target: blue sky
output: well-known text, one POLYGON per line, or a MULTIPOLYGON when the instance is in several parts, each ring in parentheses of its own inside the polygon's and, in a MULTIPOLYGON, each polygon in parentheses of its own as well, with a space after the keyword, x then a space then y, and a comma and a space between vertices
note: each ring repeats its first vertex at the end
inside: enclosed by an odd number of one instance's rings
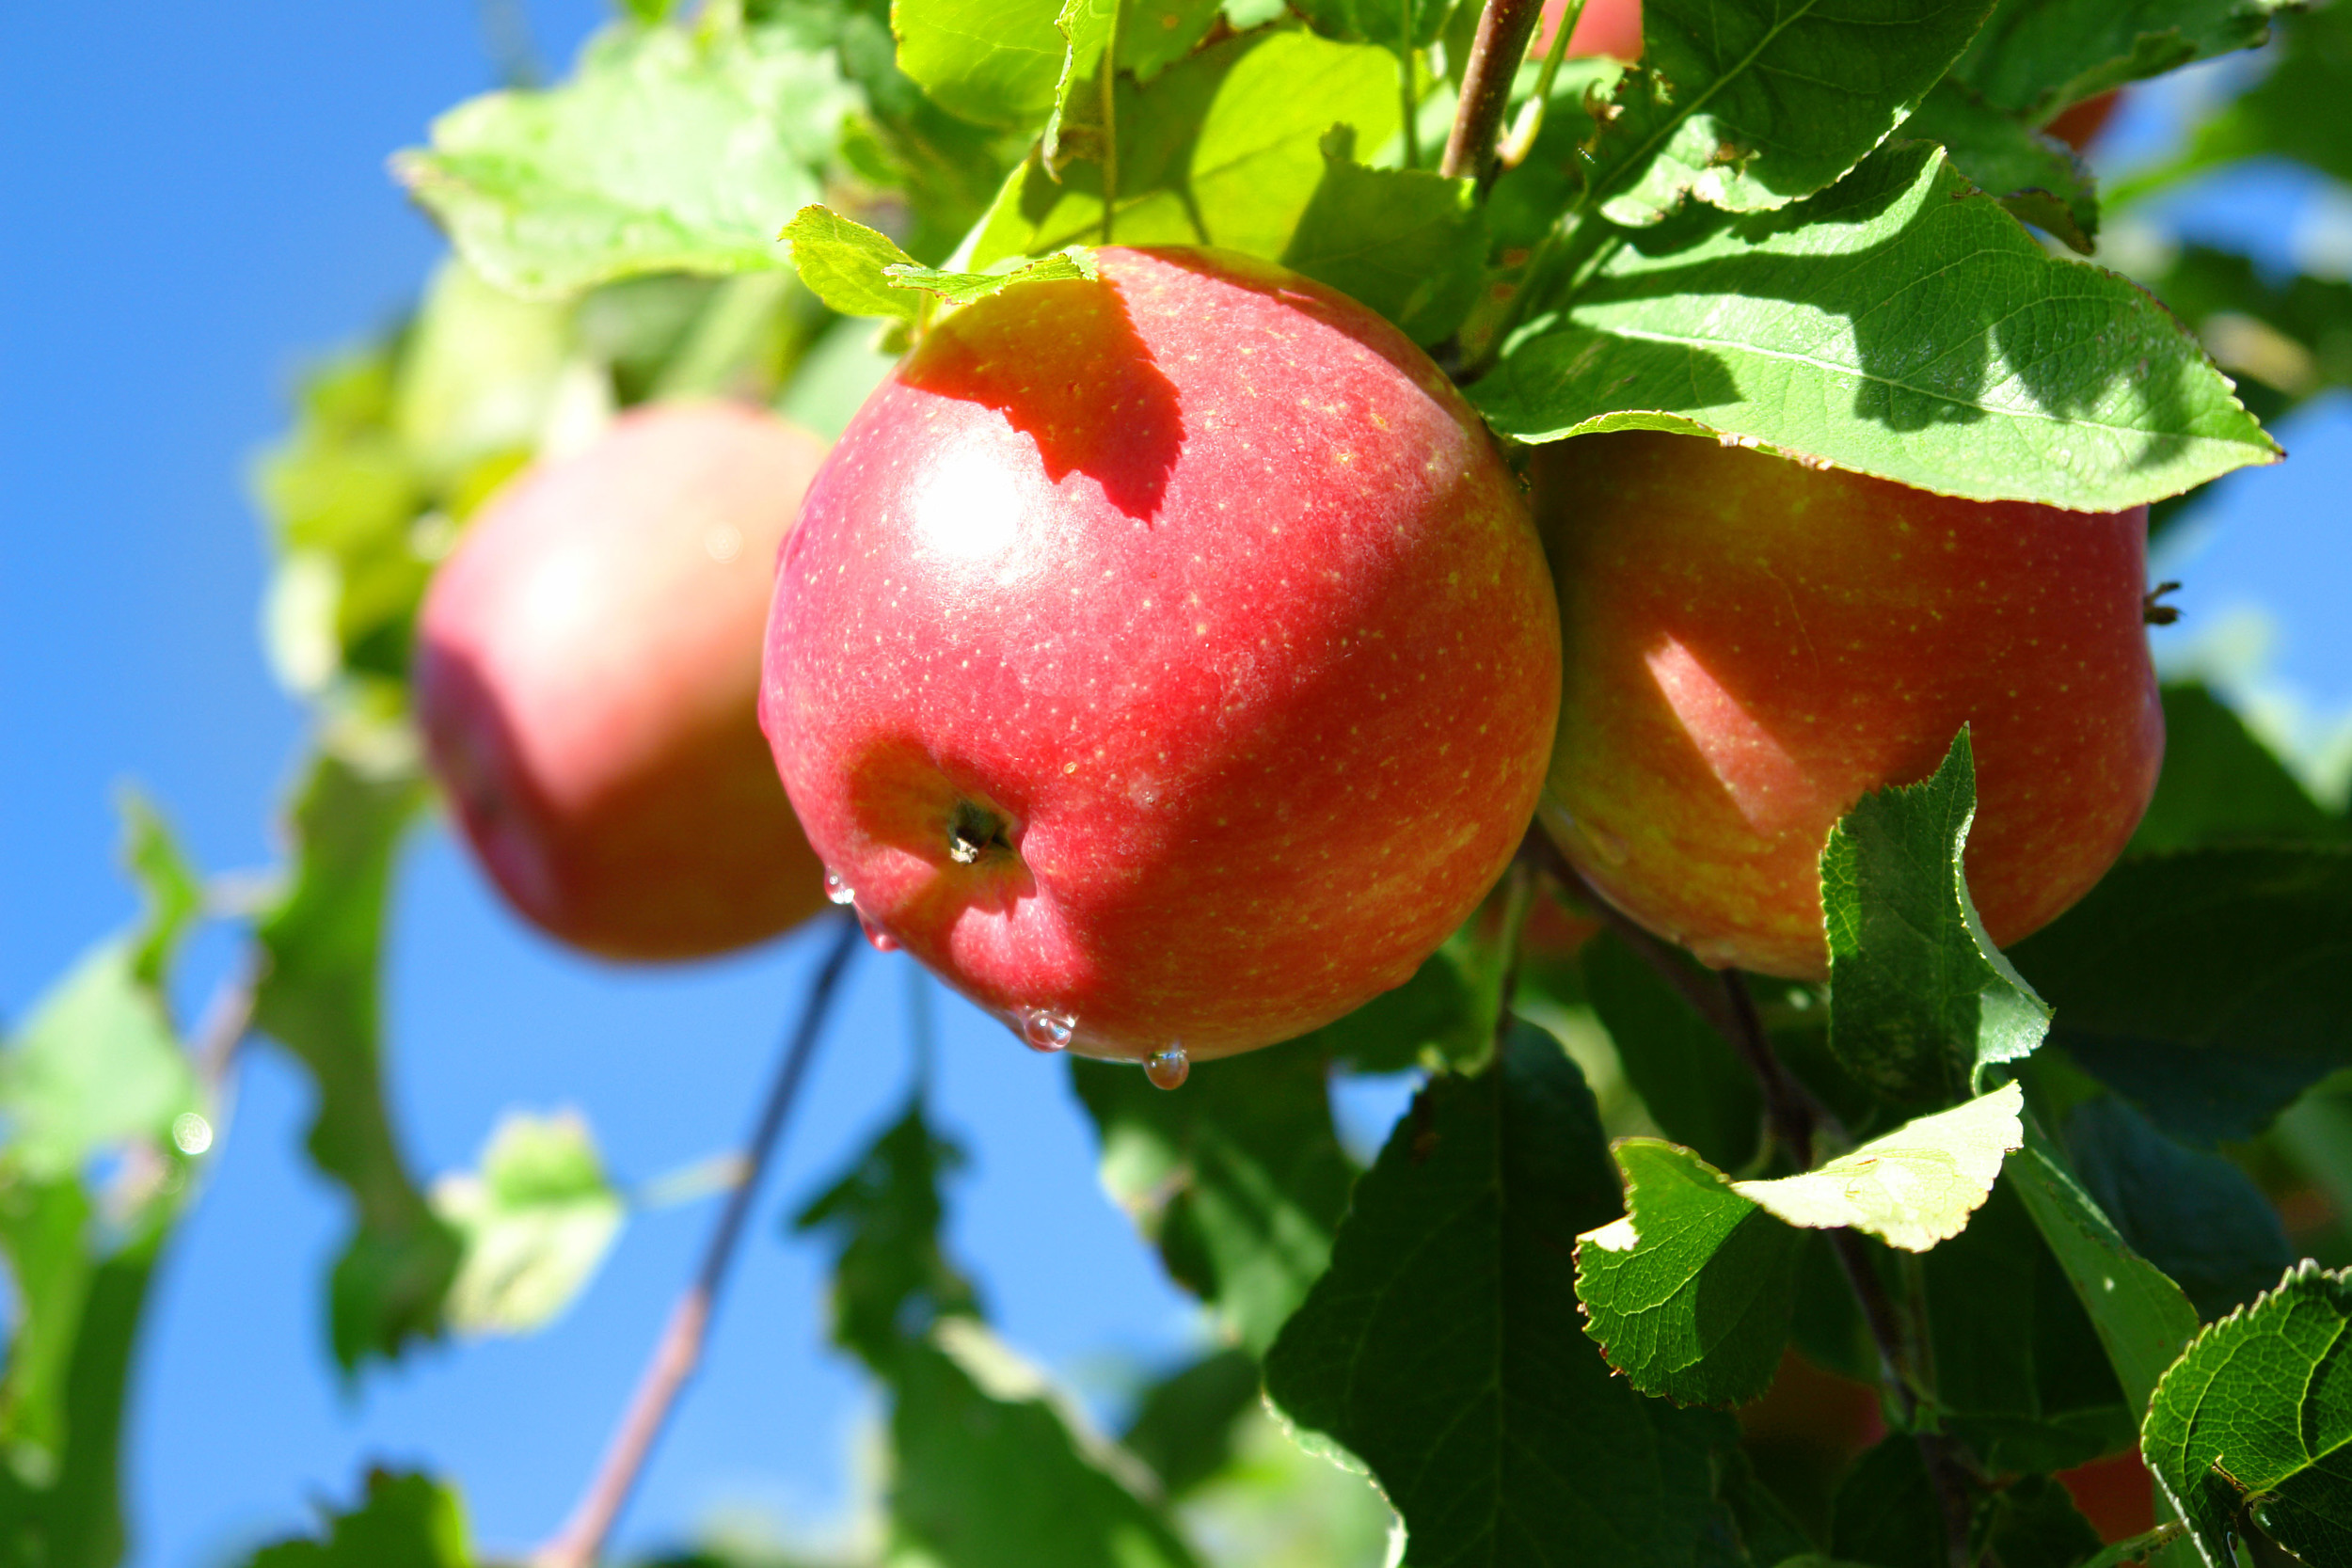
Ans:
MULTIPOLYGON (((266 864, 269 810, 299 746, 301 719, 265 674, 255 631, 262 557, 242 475, 255 450, 281 427, 294 372, 309 353, 358 338, 403 306, 441 247, 383 174, 383 157, 493 76, 474 8, 458 0, 223 0, 202 8, 0 7, 0 186, 10 193, 11 241, 0 249, 0 1016, 16 1017, 81 948, 130 916, 132 896, 111 869, 114 784, 133 778, 151 790, 212 869, 266 864)), ((482 1539, 520 1547, 555 1526, 589 1465, 710 1219, 707 1203, 637 1219, 581 1306, 535 1339, 449 1348, 343 1390, 324 1354, 319 1275, 342 1230, 341 1203, 299 1158, 309 1090, 277 1053, 252 1050, 211 1189, 172 1252, 142 1360, 132 1465, 138 1565, 212 1564, 259 1535, 302 1527, 311 1498, 347 1497, 365 1460, 428 1461, 462 1481, 482 1539)), ((572 1104, 586 1112, 622 1180, 639 1181, 727 1147, 742 1130, 813 950, 803 942, 687 971, 622 973, 583 964, 516 927, 437 829, 405 863, 392 945, 390 1008, 397 1111, 421 1169, 467 1165, 501 1109, 572 1104)), ((623 1532, 633 1543, 676 1539, 718 1511, 753 1507, 810 1523, 835 1513, 850 1486, 850 1438, 866 1409, 859 1378, 823 1348, 819 1271, 808 1248, 780 1239, 777 1217, 893 1110, 907 1083, 905 963, 867 955, 819 1065, 696 1387, 623 1532)), ((1012 1342, 1104 1396, 1123 1367, 1173 1356, 1196 1331, 1191 1312, 1095 1185, 1091 1146, 1060 1071, 958 1003, 943 1002, 942 1109, 977 1158, 956 1194, 958 1243, 1012 1342)), ((2294 463, 2226 483, 2193 532, 2173 657, 2244 606, 2270 618, 2268 663, 2231 667, 2264 703, 2292 700, 2321 738, 2352 705, 2343 476, 2352 466, 2352 412, 2340 400, 2287 427, 2294 463)), ((2352 265, 2308 183, 2279 174, 2233 178, 2165 216, 2283 262, 2297 250, 2352 265)), ((560 61, 601 15, 591 0, 539 0, 531 9, 543 51, 560 61)), ((216 937, 197 952, 190 991, 200 994, 230 951, 216 937)), ((1370 1089, 1355 1120, 1372 1133, 1394 1090, 1370 1089)), ((2154 104, 2118 135, 2145 144, 2165 120, 2154 104)))

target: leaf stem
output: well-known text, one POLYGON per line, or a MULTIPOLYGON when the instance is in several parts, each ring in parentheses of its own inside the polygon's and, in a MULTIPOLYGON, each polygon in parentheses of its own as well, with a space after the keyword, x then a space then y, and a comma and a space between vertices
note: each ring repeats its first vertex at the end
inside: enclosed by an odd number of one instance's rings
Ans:
POLYGON ((1524 57, 1541 12, 1541 0, 1486 0, 1468 57, 1455 119, 1438 170, 1448 179, 1475 175, 1482 197, 1501 169, 1495 151, 1518 64, 1524 57))
POLYGON ((730 1268, 756 1194, 797 1095, 842 976, 856 950, 861 929, 855 918, 836 914, 834 941, 809 985, 787 1049, 745 1148, 743 1170, 712 1233, 696 1276, 675 1304, 593 1478, 560 1532, 532 1554, 533 1568, 589 1568, 596 1561, 686 1383, 699 1364, 714 1304, 730 1268))

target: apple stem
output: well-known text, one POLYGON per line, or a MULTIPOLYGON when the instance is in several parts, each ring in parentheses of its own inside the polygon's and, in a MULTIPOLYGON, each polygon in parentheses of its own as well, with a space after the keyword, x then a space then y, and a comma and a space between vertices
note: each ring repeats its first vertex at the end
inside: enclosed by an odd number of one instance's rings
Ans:
POLYGON ((836 930, 822 962, 809 984, 787 1048, 745 1148, 741 1171, 708 1243, 695 1278, 676 1302, 588 1487, 558 1534, 532 1554, 532 1568, 589 1568, 596 1561, 683 1388, 699 1364, 712 1311, 740 1241, 752 1206, 797 1095, 845 970, 859 947, 860 926, 855 919, 842 913, 831 917, 836 930))
POLYGON ((1541 12, 1541 0, 1486 0, 1467 60, 1455 119, 1438 169, 1447 179, 1475 175, 1482 197, 1501 169, 1495 153, 1518 66, 1526 55, 1541 12))

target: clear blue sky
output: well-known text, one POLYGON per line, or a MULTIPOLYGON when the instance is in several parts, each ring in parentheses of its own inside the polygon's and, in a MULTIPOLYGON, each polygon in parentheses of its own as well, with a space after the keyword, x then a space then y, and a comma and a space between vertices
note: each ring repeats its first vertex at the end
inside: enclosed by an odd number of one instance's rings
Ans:
MULTIPOLYGON (((133 899, 111 869, 113 784, 135 778, 152 789, 211 868, 265 864, 269 807, 297 750, 301 720, 264 673, 254 629, 262 560, 242 478, 250 455, 283 424, 285 393, 305 352, 358 338, 405 302, 440 246, 383 175, 383 157, 492 76, 472 6, 462 0, 226 0, 202 8, 0 7, 0 172, 12 234, 0 252, 0 1016, 17 1016, 83 946, 129 917, 133 899)), ((536 1339, 447 1349, 343 1392, 322 1350, 320 1273, 342 1228, 340 1203, 298 1157, 309 1090, 272 1050, 252 1051, 215 1182, 171 1255, 141 1364, 132 1474, 139 1565, 208 1565, 257 1536, 303 1525, 312 1497, 347 1497, 366 1459, 433 1463, 464 1483, 482 1539, 519 1547, 555 1525, 586 1470, 710 1218, 707 1204, 638 1220, 579 1309, 536 1339)), ((584 966, 516 928, 437 830, 404 866, 389 992, 396 1100, 416 1164, 429 1171, 467 1164, 501 1109, 575 1104, 589 1115, 619 1176, 636 1181, 727 1146, 739 1135, 811 953, 801 943, 685 973, 624 974, 584 966)), ((631 1514, 628 1541, 675 1540, 718 1509, 750 1504, 809 1522, 832 1513, 849 1487, 848 1438, 865 1407, 858 1377, 824 1349, 816 1259, 777 1236, 776 1217, 892 1110, 906 1080, 904 966, 869 958, 818 1071, 698 1386, 631 1514)), ((977 1156, 957 1196, 957 1239, 1014 1344, 1100 1391, 1117 1362, 1173 1355, 1193 1331, 1191 1313, 1095 1186, 1090 1145, 1059 1070, 960 1005, 944 1006, 944 1111, 977 1156)), ((2352 415, 2340 401, 2286 431, 2296 462, 2226 485, 2188 576, 2180 644, 2234 604, 2267 605, 2280 630, 2270 673, 2322 716, 2352 709, 2344 474, 2352 469, 2352 415)), ((2292 179, 2233 180, 2178 215, 2283 261, 2311 194, 2292 179)), ((541 48, 561 61, 600 15, 593 0, 535 0, 541 48)), ((199 950, 190 989, 200 993, 228 954, 218 938, 199 950)), ((1383 1097, 1370 1095, 1359 1123, 1375 1132, 1383 1097)))

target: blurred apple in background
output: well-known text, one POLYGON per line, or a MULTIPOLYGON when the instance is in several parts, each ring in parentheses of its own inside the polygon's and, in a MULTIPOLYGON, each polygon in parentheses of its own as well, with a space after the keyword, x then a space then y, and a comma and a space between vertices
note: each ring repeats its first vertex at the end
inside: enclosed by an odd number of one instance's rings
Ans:
POLYGON ((824 452, 817 438, 755 408, 714 403, 651 405, 620 416, 587 451, 529 469, 484 508, 432 581, 421 613, 415 668, 416 705, 430 755, 466 840, 516 911, 559 941, 609 958, 674 959, 713 955, 774 935, 825 907, 821 874, 778 784, 756 721, 759 656, 775 555, 824 452))

